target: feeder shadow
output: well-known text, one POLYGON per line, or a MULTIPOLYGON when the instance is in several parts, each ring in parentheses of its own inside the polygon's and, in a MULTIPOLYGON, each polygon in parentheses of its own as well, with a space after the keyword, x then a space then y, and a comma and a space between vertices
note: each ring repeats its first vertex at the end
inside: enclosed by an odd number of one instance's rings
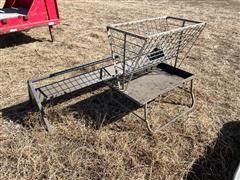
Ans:
MULTIPOLYGON (((71 114, 71 111, 74 115, 74 118, 78 119, 82 119, 84 117, 86 125, 91 128, 95 129, 99 129, 110 124, 115 122, 121 119, 126 115, 130 113, 138 108, 138 106, 127 98, 121 95, 116 92, 112 92, 111 90, 106 90, 106 91, 90 97, 86 99, 66 107, 71 114), (111 99, 113 98, 122 104, 125 108, 120 105, 111 99)), ((9 107, 0 110, 4 119, 21 125, 24 127, 29 128, 33 127, 26 121, 30 113, 37 111, 36 106, 32 105, 27 101, 22 103, 9 107)), ((64 96, 51 102, 51 106, 53 106, 80 95, 84 92, 89 92, 95 90, 93 89, 98 87, 98 86, 86 89, 80 93, 75 93, 64 96)))
POLYGON ((240 121, 231 121, 233 122, 226 123, 220 131, 219 135, 215 143, 214 149, 208 148, 206 155, 202 158, 198 159, 194 164, 189 172, 186 177, 187 180, 232 180, 235 172, 240 161, 240 121))
POLYGON ((13 106, 2 109, 0 111, 2 113, 2 117, 9 121, 11 121, 18 124, 22 125, 24 127, 29 128, 29 124, 25 121, 29 113, 37 111, 36 110, 36 108, 32 105, 28 102, 30 101, 26 101, 19 104, 13 105, 13 106))
POLYGON ((108 90, 104 92, 91 97, 72 105, 68 107, 69 111, 73 112, 74 116, 76 119, 80 119, 84 116, 85 117, 87 126, 89 126, 95 129, 99 129, 110 124, 115 122, 121 119, 126 115, 137 109, 137 105, 125 97, 115 92, 110 91, 112 90, 108 90), (123 107, 113 100, 112 98, 113 98, 122 104, 125 107, 123 107))
MULTIPOLYGON (((15 123, 21 124, 23 126, 27 127, 29 126, 27 122, 25 121, 28 115, 33 112, 38 112, 38 110, 35 104, 30 103, 30 101, 26 101, 21 103, 20 103, 0 110, 1 113, 4 118, 15 123)), ((104 86, 96 85, 94 86, 70 93, 60 97, 53 100, 52 100, 50 104, 44 104, 44 107, 48 105, 54 106, 55 105, 60 104, 68 100, 76 97, 81 95, 82 94, 90 92, 95 90, 98 88, 102 87, 104 86)))
POLYGON ((12 47, 20 45, 25 44, 36 42, 42 42, 42 40, 36 39, 21 32, 16 32, 14 33, 4 34, 0 36, 0 49, 9 48, 7 47, 12 47))

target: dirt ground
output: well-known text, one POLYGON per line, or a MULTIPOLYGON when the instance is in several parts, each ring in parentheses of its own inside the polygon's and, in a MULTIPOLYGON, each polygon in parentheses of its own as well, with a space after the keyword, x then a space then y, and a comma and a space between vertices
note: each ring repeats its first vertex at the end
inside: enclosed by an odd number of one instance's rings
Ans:
MULTIPOLYGON (((61 24, 56 27, 54 34, 56 39, 54 43, 49 42, 49 35, 46 27, 38 28, 23 33, 0 37, 0 160, 0 179, 163 179, 231 179, 239 159, 240 105, 240 53, 240 2, 236 0, 225 0, 201 1, 193 0, 183 1, 169 0, 156 1, 120 0, 95 0, 91 1, 83 0, 58 1, 61 20, 61 24), (196 96, 197 104, 193 112, 179 119, 176 123, 157 134, 150 135, 142 122, 132 115, 126 115, 113 122, 97 130, 90 125, 91 118, 82 111, 89 108, 102 115, 99 111, 104 110, 105 103, 94 106, 94 99, 106 98, 104 88, 72 99, 53 107, 49 109, 50 120, 55 129, 53 134, 48 134, 39 123, 39 114, 31 112, 28 103, 27 80, 32 78, 105 57, 109 56, 109 46, 105 27, 109 24, 165 15, 183 17, 207 22, 207 26, 185 63, 183 68, 196 74, 197 78, 194 84, 194 92, 196 96), (35 125, 32 129, 23 125, 35 125)), ((151 117, 153 123, 157 124, 175 113, 169 111, 167 103, 156 101, 151 104, 151 117)), ((110 115, 115 106, 107 106, 110 115)), ((172 95, 173 99, 177 99, 177 95, 172 95)), ((0 0, 1 5, 4 0, 0 0)))

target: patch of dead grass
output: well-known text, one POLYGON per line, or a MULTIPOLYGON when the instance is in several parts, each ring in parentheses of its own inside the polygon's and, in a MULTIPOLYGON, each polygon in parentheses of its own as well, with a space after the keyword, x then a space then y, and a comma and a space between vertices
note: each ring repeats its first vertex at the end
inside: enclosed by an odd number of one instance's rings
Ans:
MULTIPOLYGON (((208 152, 208 149, 213 149, 220 129, 226 123, 240 120, 240 99, 239 95, 240 83, 239 53, 240 49, 239 16, 239 6, 229 1, 175 1, 171 0, 157 1, 80 1, 76 0, 66 1, 59 0, 59 6, 62 22, 55 30, 56 42, 48 43, 47 28, 34 29, 23 34, 43 42, 35 41, 17 46, 13 45, 1 48, 0 85, 0 109, 12 107, 11 115, 1 112, 0 121, 0 179, 86 179, 179 179, 184 178, 191 169, 194 162, 208 152), (33 77, 63 69, 75 65, 95 60, 99 57, 105 57, 109 53, 107 37, 105 33, 106 24, 163 15, 171 15, 206 21, 208 25, 193 51, 186 61, 184 67, 197 75, 197 81, 195 81, 195 92, 197 100, 197 106, 193 112, 179 120, 174 125, 155 135, 149 135, 143 125, 133 116, 127 115, 117 121, 97 130, 86 124, 89 117, 80 112, 69 109, 68 105, 75 104, 92 96, 95 92, 73 99, 49 109, 50 118, 55 128, 54 134, 47 134, 39 123, 39 115, 35 113, 28 113, 23 116, 22 112, 14 110, 14 105, 27 100, 27 90, 26 81, 33 77), (34 126, 34 128, 28 128, 10 120, 20 121, 23 117, 27 125, 34 126)), ((151 105, 153 122, 157 124, 171 112, 163 111, 164 104, 155 102, 151 105)), ((223 157, 216 156, 216 160, 221 162, 223 157)), ((1 43, 6 44, 8 40, 4 38, 1 43)), ((229 146, 223 142, 222 146, 229 146)))

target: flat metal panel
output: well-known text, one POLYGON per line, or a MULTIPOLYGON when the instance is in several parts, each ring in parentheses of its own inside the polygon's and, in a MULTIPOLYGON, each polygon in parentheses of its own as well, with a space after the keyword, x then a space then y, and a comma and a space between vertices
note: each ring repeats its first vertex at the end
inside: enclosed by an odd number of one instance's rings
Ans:
POLYGON ((192 79, 193 75, 190 73, 185 73, 189 76, 181 76, 180 73, 175 73, 179 71, 178 70, 177 68, 173 68, 174 71, 165 71, 164 69, 158 68, 149 73, 138 78, 132 80, 128 87, 127 91, 122 91, 122 95, 123 94, 131 99, 141 106, 155 99, 161 95, 175 88, 180 85, 187 80, 188 80, 192 79))

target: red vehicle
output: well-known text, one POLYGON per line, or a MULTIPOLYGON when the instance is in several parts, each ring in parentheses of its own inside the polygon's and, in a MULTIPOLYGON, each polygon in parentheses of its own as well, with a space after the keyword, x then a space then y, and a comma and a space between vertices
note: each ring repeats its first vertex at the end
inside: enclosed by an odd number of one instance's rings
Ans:
POLYGON ((56 0, 6 0, 4 6, 0 11, 0 34, 10 33, 13 32, 21 31, 41 26, 45 26, 45 25, 49 27, 49 31, 51 36, 51 40, 53 41, 52 30, 53 26, 58 24, 59 22, 59 14, 56 0))

